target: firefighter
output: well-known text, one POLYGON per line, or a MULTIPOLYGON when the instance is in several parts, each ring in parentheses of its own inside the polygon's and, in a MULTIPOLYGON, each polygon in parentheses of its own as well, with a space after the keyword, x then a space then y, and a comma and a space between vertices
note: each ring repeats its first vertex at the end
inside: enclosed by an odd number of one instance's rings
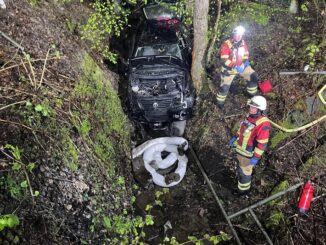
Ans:
POLYGON ((217 102, 219 107, 223 108, 225 100, 227 96, 230 87, 235 76, 239 74, 242 77, 247 81, 247 92, 250 97, 255 96, 257 92, 258 74, 251 68, 249 60, 249 52, 248 47, 246 43, 242 38, 244 34, 245 30, 243 26, 239 26, 233 29, 231 37, 225 41, 223 43, 220 50, 220 56, 222 64, 221 71, 221 82, 217 96, 217 102))
POLYGON ((252 174, 254 166, 256 166, 265 150, 269 139, 270 130, 271 126, 269 120, 266 116, 264 112, 266 110, 267 104, 266 99, 262 96, 254 96, 248 101, 249 109, 249 113, 244 121, 241 122, 240 127, 235 137, 230 140, 229 145, 234 149, 237 154, 238 165, 237 169, 238 179, 238 186, 233 194, 238 195, 243 195, 248 193, 251 187, 252 174))

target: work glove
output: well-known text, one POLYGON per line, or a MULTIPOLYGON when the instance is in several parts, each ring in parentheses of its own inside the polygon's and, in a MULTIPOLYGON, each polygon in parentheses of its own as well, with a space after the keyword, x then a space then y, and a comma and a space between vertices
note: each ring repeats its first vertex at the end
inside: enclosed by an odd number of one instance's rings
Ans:
POLYGON ((247 58, 247 60, 245 60, 244 64, 244 68, 245 68, 249 66, 250 66, 250 62, 247 58))
POLYGON ((242 74, 245 68, 244 65, 240 65, 242 66, 235 66, 235 68, 239 74, 242 74))
POLYGON ((230 141, 229 140, 229 145, 232 149, 233 148, 235 147, 235 143, 237 139, 237 137, 232 137, 230 141))
POLYGON ((258 158, 254 157, 253 156, 250 160, 250 164, 254 166, 256 166, 259 160, 258 158))

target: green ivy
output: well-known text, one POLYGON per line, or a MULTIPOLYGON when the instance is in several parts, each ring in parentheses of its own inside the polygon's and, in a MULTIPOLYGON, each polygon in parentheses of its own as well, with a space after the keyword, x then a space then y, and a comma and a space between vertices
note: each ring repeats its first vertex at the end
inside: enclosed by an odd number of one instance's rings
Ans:
POLYGON ((82 35, 82 39, 88 40, 91 44, 91 48, 98 51, 106 58, 113 63, 116 64, 117 60, 117 55, 109 50, 109 39, 115 36, 119 37, 121 32, 128 22, 128 17, 131 12, 127 9, 122 6, 124 5, 112 0, 107 0, 105 1, 97 0, 90 5, 93 7, 94 11, 90 16, 87 21, 87 23, 83 26, 81 31, 82 35))

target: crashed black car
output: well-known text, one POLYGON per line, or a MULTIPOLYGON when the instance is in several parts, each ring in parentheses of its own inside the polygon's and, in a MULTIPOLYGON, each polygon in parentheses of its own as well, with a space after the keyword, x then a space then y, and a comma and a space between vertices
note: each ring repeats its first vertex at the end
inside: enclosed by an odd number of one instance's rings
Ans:
POLYGON ((138 122, 152 129, 156 130, 168 129, 171 135, 181 136, 184 132, 186 121, 192 116, 194 101, 194 90, 189 72, 191 61, 191 47, 190 42, 180 18, 167 9, 157 4, 147 5, 143 10, 145 19, 138 25, 134 35, 132 41, 128 66, 128 95, 131 117, 138 122))

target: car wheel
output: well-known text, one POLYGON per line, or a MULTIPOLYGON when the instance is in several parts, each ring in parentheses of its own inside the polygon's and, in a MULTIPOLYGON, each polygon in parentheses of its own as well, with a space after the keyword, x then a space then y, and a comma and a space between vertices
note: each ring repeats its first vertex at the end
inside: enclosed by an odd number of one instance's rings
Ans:
POLYGON ((182 121, 178 121, 172 122, 171 127, 171 136, 183 136, 185 130, 186 124, 186 120, 182 121))

